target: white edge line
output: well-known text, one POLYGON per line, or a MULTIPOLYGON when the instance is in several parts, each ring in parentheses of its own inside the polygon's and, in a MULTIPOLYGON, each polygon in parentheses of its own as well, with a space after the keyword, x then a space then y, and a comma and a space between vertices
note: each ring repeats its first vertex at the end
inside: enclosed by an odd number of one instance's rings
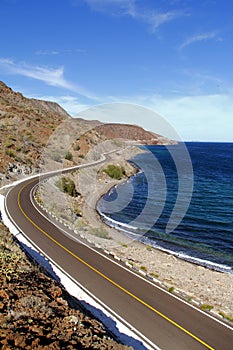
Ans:
MULTIPOLYGON (((36 174, 26 178, 22 179, 16 181, 11 184, 1 187, 0 190, 2 189, 11 187, 19 184, 30 179, 31 179, 42 176, 49 175, 53 175, 51 176, 58 174, 63 171, 70 171, 88 166, 95 165, 102 162, 102 161, 106 159, 105 155, 113 153, 118 151, 120 150, 115 150, 101 154, 101 158, 99 160, 89 163, 78 165, 71 167, 57 170, 39 174, 36 174)), ((230 329, 231 330, 233 330, 233 327, 223 322, 217 318, 205 312, 193 305, 180 298, 180 297, 168 292, 164 289, 157 285, 144 278, 131 270, 119 264, 115 261, 111 259, 108 258, 109 260, 110 260, 119 266, 131 273, 164 292, 173 297, 206 316, 226 327, 230 329)), ((107 257, 94 249, 86 245, 89 249, 91 249, 101 255, 107 259, 107 258, 107 257)), ((66 234, 68 234, 67 231, 66 234)))
MULTIPOLYGON (((72 239, 82 244, 91 250, 95 252, 110 261, 134 275, 141 279, 145 281, 156 288, 157 288, 170 296, 180 301, 199 312, 215 321, 228 328, 233 331, 233 327, 232 327, 226 323, 222 322, 221 320, 216 317, 212 316, 211 314, 207 313, 193 305, 182 299, 180 297, 169 292, 165 289, 147 279, 124 266, 115 261, 114 256, 113 259, 112 259, 91 247, 77 238, 73 236, 62 228, 56 223, 52 221, 42 213, 38 207, 36 207, 30 193, 30 199, 35 209, 47 220, 59 229, 59 230, 64 232, 67 236, 72 237, 72 239)), ((33 188, 31 191, 35 190, 33 188)))
MULTIPOLYGON (((14 225, 18 232, 12 234, 17 237, 18 240, 28 245, 28 247, 31 247, 48 259, 54 269, 62 272, 60 273, 63 275, 57 275, 60 279, 64 278, 63 274, 73 283, 85 293, 88 301, 85 300, 86 303, 93 303, 90 305, 95 306, 105 314, 103 315, 111 318, 117 324, 118 328, 119 334, 116 335, 119 341, 124 341, 125 345, 133 346, 130 343, 126 344, 123 337, 130 337, 135 340, 142 343, 143 345, 138 344, 136 349, 141 350, 145 349, 145 347, 149 350, 153 349, 157 350, 161 350, 157 345, 152 342, 139 331, 128 322, 124 320, 124 319, 105 304, 101 300, 96 297, 83 286, 79 282, 73 278, 59 265, 52 259, 27 236, 20 228, 15 222, 10 215, 7 208, 5 206, 5 212, 9 219, 14 225), (21 235, 23 239, 20 240, 21 235)), ((108 330, 108 327, 104 320, 103 316, 101 320, 101 315, 97 315, 90 307, 89 311, 104 324, 108 330)), ((68 292, 72 295, 78 299, 80 299, 74 292, 73 288, 67 288, 67 286, 63 285, 68 292)), ((110 329, 110 330, 114 335, 114 330, 110 329)), ((79 290, 76 290, 77 295, 79 290)), ((38 260, 34 257, 33 257, 36 261, 38 260)))

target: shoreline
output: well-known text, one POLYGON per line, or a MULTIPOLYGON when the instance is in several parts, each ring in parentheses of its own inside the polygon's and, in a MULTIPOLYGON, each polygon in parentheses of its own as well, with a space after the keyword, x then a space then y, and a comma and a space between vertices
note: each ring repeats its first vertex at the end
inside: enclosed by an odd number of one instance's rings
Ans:
MULTIPOLYGON (((224 320, 230 319, 233 323, 233 275, 225 272, 219 272, 183 259, 172 254, 138 241, 133 240, 117 230, 105 224, 96 209, 99 199, 107 193, 113 187, 121 183, 102 174, 102 165, 80 170, 72 179, 76 179, 77 190, 81 193, 83 199, 81 208, 82 216, 74 222, 71 217, 63 220, 69 226, 74 230, 74 239, 81 236, 84 239, 93 247, 100 248, 104 251, 120 260, 129 267, 154 280, 155 283, 163 287, 164 289, 180 296, 186 301, 206 311, 210 310, 213 315, 221 318, 224 314, 224 320)), ((55 185, 54 187, 50 181, 48 188, 51 192, 50 195, 51 201, 56 199, 56 204, 60 203, 63 207, 58 208, 53 212, 53 207, 47 207, 48 211, 54 213, 54 216, 60 221, 65 208, 71 204, 69 196, 65 198, 55 185)), ((130 159, 139 151, 128 149, 110 156, 111 158, 105 166, 109 163, 113 163, 121 165, 126 164, 126 159, 130 159)), ((132 167, 130 176, 135 175, 135 168, 132 173, 132 167)), ((129 178, 123 178, 121 182, 128 181, 129 178)), ((49 195, 48 190, 45 195, 49 195)))
MULTIPOLYGON (((233 291, 233 274, 225 271, 219 271, 210 267, 204 266, 196 262, 187 260, 168 251, 163 250, 158 247, 149 246, 147 243, 136 240, 132 240, 119 230, 106 224, 97 209, 98 201, 114 187, 129 180, 129 178, 119 181, 110 181, 106 184, 102 180, 102 184, 98 183, 98 195, 95 199, 94 208, 89 209, 86 213, 85 209, 83 215, 90 226, 97 226, 107 231, 110 239, 101 238, 87 232, 84 234, 87 238, 105 250, 109 251, 117 256, 128 264, 146 274, 153 276, 158 282, 163 284, 169 289, 173 289, 173 292, 184 296, 185 300, 187 300, 203 309, 212 310, 219 318, 219 313, 223 314, 231 319, 233 318, 233 303, 232 299, 233 291)), ((135 173, 130 176, 135 176, 135 173)))
MULTIPOLYGON (((158 250, 167 254, 170 254, 174 256, 179 259, 186 261, 193 264, 207 268, 211 270, 224 273, 228 273, 233 275, 233 269, 229 266, 223 264, 212 262, 211 260, 207 260, 183 253, 176 252, 175 250, 170 250, 166 248, 164 248, 158 245, 153 244, 153 240, 146 236, 142 235, 143 236, 138 236, 138 239, 134 239, 140 243, 148 246, 149 245, 153 248, 158 250), (144 237, 145 239, 141 239, 141 237, 144 237)), ((99 210, 96 208, 97 213, 101 220, 103 224, 107 225, 107 226, 120 232, 124 235, 128 236, 137 235, 132 232, 125 229, 121 228, 121 222, 118 222, 112 219, 108 221, 113 221, 118 227, 115 226, 107 223, 108 218, 106 214, 101 214, 99 210), (104 217, 104 216, 106 216, 106 222, 104 217)), ((111 187, 110 189, 107 193, 111 191, 111 187)), ((101 199, 104 195, 99 199, 100 201, 101 199)))
POLYGON ((121 233, 121 234, 129 237, 136 236, 135 240, 142 244, 146 245, 150 245, 152 248, 157 249, 168 254, 171 254, 177 258, 194 264, 198 266, 202 266, 211 270, 219 272, 228 273, 233 275, 233 268, 227 265, 223 264, 199 257, 196 257, 184 252, 183 253, 177 252, 174 250, 170 250, 161 246, 154 244, 152 240, 144 234, 141 236, 134 233, 127 229, 129 225, 111 218, 105 214, 98 210, 98 205, 99 201, 109 193, 112 189, 116 188, 120 185, 124 184, 130 180, 142 170, 136 166, 131 160, 126 160, 131 164, 135 170, 135 173, 126 179, 122 179, 113 184, 102 189, 101 194, 96 201, 95 206, 95 210, 97 215, 103 224, 121 233), (143 241, 142 236, 144 239, 143 241))

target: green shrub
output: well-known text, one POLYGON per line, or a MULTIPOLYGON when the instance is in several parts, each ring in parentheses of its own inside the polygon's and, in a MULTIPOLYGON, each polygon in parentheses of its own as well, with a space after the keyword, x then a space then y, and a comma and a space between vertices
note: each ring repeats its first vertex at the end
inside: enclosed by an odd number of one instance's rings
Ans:
POLYGON ((75 151, 79 151, 80 150, 80 146, 76 144, 75 146, 74 144, 74 149, 75 151))
POLYGON ((109 164, 107 168, 102 171, 105 173, 110 177, 114 179, 119 180, 125 175, 125 171, 124 167, 115 165, 113 164, 109 164))
POLYGON ((213 306, 207 304, 203 304, 202 306, 201 304, 201 310, 206 311, 206 310, 211 311, 209 310, 213 309, 213 306))
POLYGON ((171 293, 173 293, 174 289, 174 287, 172 286, 167 290, 171 293))
POLYGON ((15 141, 16 141, 16 139, 14 135, 11 134, 8 136, 8 140, 15 141))
POLYGON ((225 319, 231 322, 233 322, 233 318, 227 315, 223 312, 219 312, 219 315, 223 317, 225 319))
POLYGON ((63 177, 56 183, 57 187, 59 187, 61 191, 68 194, 73 197, 76 197, 78 194, 76 190, 74 181, 69 178, 65 177, 63 177))
POLYGON ((13 158, 17 157, 16 156, 16 152, 15 151, 10 149, 6 149, 5 152, 5 154, 13 158))
POLYGON ((82 216, 82 212, 81 211, 78 207, 74 207, 73 210, 76 216, 81 217, 82 216))
POLYGON ((72 153, 69 151, 68 151, 65 156, 65 160, 66 159, 70 161, 74 160, 73 159, 72 153))
POLYGON ((150 273, 151 276, 155 278, 158 278, 159 276, 159 274, 153 273, 154 272, 150 273))
POLYGON ((8 148, 12 147, 14 144, 13 142, 9 141, 8 140, 5 144, 5 147, 8 148))
POLYGON ((140 269, 143 271, 147 272, 147 268, 145 266, 141 266, 140 269))

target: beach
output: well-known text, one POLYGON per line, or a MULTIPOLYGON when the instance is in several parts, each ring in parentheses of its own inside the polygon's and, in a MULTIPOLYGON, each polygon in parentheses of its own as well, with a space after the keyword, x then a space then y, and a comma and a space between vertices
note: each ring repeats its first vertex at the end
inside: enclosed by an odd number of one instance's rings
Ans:
MULTIPOLYGON (((99 178, 95 183, 96 191, 90 190, 86 197, 83 213, 85 220, 93 227, 99 227, 107 231, 108 236, 112 239, 100 238, 86 232, 87 237, 104 248, 112 252, 135 267, 150 274, 163 283, 165 288, 174 288, 173 292, 183 296, 186 300, 202 307, 202 309, 210 309, 218 314, 222 312, 232 319, 233 315, 233 302, 232 298, 233 292, 233 275, 229 273, 223 273, 189 262, 157 249, 152 248, 140 242, 131 239, 119 231, 106 225, 101 219, 96 210, 96 204, 101 196, 109 191, 111 187, 115 185, 116 181, 104 178, 99 178)), ((130 159, 132 154, 124 152, 124 159, 130 159)), ((114 160, 119 164, 119 159, 114 160)))
MULTIPOLYGON (((134 270, 140 270, 142 274, 151 276, 156 284, 176 295, 182 297, 186 301, 196 306, 200 307, 205 311, 211 311, 212 315, 219 316, 220 314, 229 319, 233 319, 233 275, 229 273, 218 272, 210 269, 184 260, 162 251, 132 239, 123 233, 105 224, 102 220, 96 209, 97 203, 101 196, 108 192, 115 185, 128 180, 128 176, 119 181, 111 179, 101 171, 104 165, 99 165, 94 167, 83 169, 73 175, 76 180, 76 186, 82 197, 82 217, 73 222, 77 236, 81 236, 88 240, 89 244, 98 246, 112 255, 116 256, 123 261, 134 270)), ((112 154, 108 162, 125 166, 129 176, 134 176, 136 169, 126 161, 132 158, 139 151, 136 147, 128 148, 112 154)), ((56 203, 63 202, 65 206, 71 206, 71 202, 64 201, 55 186, 49 186, 54 189, 50 196, 56 199, 56 203)), ((56 215, 60 209, 56 207, 56 215)), ((70 225, 72 220, 70 216, 70 225)))

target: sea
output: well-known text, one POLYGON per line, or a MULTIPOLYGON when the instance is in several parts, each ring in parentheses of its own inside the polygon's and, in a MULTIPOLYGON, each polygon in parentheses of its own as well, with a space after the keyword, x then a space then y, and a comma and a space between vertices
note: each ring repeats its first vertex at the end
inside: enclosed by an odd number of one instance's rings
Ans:
POLYGON ((233 273, 233 143, 193 142, 189 142, 168 146, 148 146, 142 147, 144 151, 129 161, 138 169, 137 173, 125 182, 114 187, 100 199, 97 205, 97 210, 105 223, 119 230, 124 234, 135 239, 195 264, 201 265, 217 271, 233 273))

